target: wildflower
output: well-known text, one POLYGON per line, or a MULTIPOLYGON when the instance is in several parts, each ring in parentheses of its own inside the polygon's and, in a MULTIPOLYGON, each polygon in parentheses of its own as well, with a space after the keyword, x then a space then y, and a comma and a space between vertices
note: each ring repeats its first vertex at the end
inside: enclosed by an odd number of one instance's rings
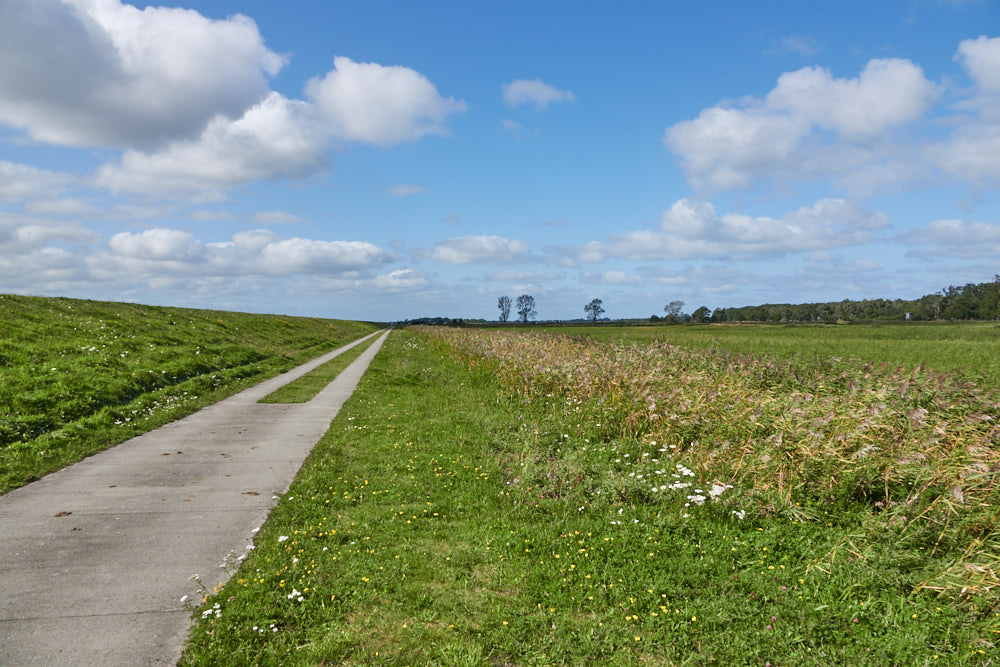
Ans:
POLYGON ((283 536, 279 536, 278 541, 280 543, 286 541, 288 538, 288 536, 282 535, 283 536))

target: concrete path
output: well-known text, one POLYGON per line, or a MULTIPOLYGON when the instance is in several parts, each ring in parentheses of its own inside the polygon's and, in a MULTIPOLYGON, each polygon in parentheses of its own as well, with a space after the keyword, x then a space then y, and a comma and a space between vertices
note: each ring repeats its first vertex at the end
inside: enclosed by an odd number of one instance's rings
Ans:
POLYGON ((348 345, 168 425, 135 438, 0 497, 0 665, 176 665, 190 624, 191 610, 181 601, 183 596, 200 603, 200 586, 189 578, 196 574, 209 590, 229 577, 223 566, 228 554, 243 555, 279 495, 286 491, 304 459, 352 391, 386 337, 386 332, 311 402, 304 404, 257 404, 258 399, 358 343, 348 345))

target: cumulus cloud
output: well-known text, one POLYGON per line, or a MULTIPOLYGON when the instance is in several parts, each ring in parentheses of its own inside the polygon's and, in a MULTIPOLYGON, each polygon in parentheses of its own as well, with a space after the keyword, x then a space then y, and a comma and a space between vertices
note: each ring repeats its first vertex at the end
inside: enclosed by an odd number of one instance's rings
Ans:
POLYGON ((230 241, 204 244, 187 231, 164 229, 152 229, 140 233, 124 232, 113 235, 108 244, 108 253, 99 259, 106 261, 112 271, 114 267, 147 275, 163 275, 178 274, 204 276, 260 275, 292 275, 301 274, 332 275, 372 269, 391 260, 390 254, 371 243, 359 241, 327 241, 298 238, 282 239, 268 230, 237 233, 230 241))
POLYGON ((174 140, 196 137, 210 120, 219 114, 236 117, 268 93, 268 79, 282 68, 286 59, 266 48, 253 20, 239 14, 223 20, 211 20, 194 11, 176 8, 150 7, 142 9, 114 0, 67 0, 63 2, 5 2, 0 5, 0 115, 0 122, 25 130, 33 139, 58 145, 152 148, 174 140))
POLYGON ((825 68, 809 67, 781 75, 776 85, 764 98, 747 98, 735 106, 717 106, 702 110, 695 119, 677 123, 666 130, 662 141, 677 156, 690 182, 700 191, 746 188, 764 178, 841 177, 844 185, 852 185, 849 176, 859 168, 881 167, 881 180, 892 181, 905 176, 897 146, 887 141, 890 132, 925 117, 940 95, 940 87, 926 79, 920 67, 905 59, 872 59, 855 79, 836 78, 825 68))
POLYGON ((525 243, 496 236, 482 235, 473 235, 454 238, 437 244, 426 255, 432 259, 452 264, 485 263, 501 263, 515 261, 525 258, 530 252, 530 247, 525 243))
POLYGON ((420 73, 409 68, 398 66, 385 66, 375 63, 357 63, 343 56, 334 59, 334 68, 324 76, 311 79, 306 86, 306 96, 315 106, 326 128, 335 139, 368 143, 384 147, 417 139, 428 134, 448 134, 444 122, 448 115, 466 110, 465 101, 442 97, 432 83, 420 73))
POLYGON ((113 253, 124 258, 143 260, 181 262, 197 260, 205 256, 206 249, 190 232, 167 229, 152 229, 140 233, 120 232, 111 237, 108 244, 113 253))
POLYGON ((976 39, 963 40, 960 44, 955 58, 963 64, 978 87, 983 91, 993 93, 1000 93, 1000 38, 988 38, 984 35, 976 39))
POLYGON ((873 240, 872 230, 888 227, 890 220, 885 213, 868 211, 843 199, 824 199, 778 218, 729 213, 720 216, 711 203, 681 199, 662 215, 659 229, 632 231, 613 235, 603 242, 593 241, 583 245, 558 249, 551 253, 562 258, 561 264, 598 263, 611 258, 642 260, 713 258, 735 258, 774 257, 791 253, 867 244, 873 240))
POLYGON ((198 138, 175 142, 157 152, 126 151, 119 164, 104 165, 96 174, 95 183, 114 192, 133 192, 152 195, 189 193, 202 199, 220 199, 222 190, 253 181, 303 177, 319 172, 329 164, 329 151, 337 141, 358 141, 385 147, 431 134, 446 134, 443 122, 446 115, 464 109, 464 102, 441 98, 432 84, 419 73, 404 67, 385 67, 371 63, 357 64, 347 58, 336 58, 336 68, 321 79, 314 79, 306 86, 310 101, 291 99, 273 91, 236 119, 219 114, 212 119, 198 138))
POLYGON ((545 109, 550 103, 559 102, 575 102, 575 96, 571 91, 558 89, 538 79, 530 80, 518 79, 502 86, 503 96, 504 101, 510 106, 516 106, 524 104, 533 104, 537 111, 545 109))
POLYGON ((125 152, 119 164, 103 165, 95 176, 95 184, 115 192, 134 192, 146 194, 199 193, 204 199, 218 199, 222 189, 257 180, 304 176, 324 168, 328 162, 328 146, 317 139, 323 137, 319 127, 314 123, 310 106, 303 102, 289 99, 273 91, 236 121, 217 115, 196 140, 175 142, 161 151, 149 153, 131 150, 125 152))
POLYGON ((809 131, 809 123, 803 119, 753 110, 714 107, 701 111, 695 120, 679 122, 668 129, 663 141, 679 158, 689 180, 699 190, 720 190, 749 187, 759 176, 761 171, 778 169, 798 159, 800 143, 809 131))
POLYGON ((802 119, 819 128, 832 130, 847 139, 866 139, 919 118, 929 110, 939 95, 939 87, 925 78, 920 67, 905 59, 872 59, 855 79, 835 79, 827 68, 809 67, 781 75, 775 88, 769 92, 764 102, 767 112, 786 112, 790 117, 802 119))

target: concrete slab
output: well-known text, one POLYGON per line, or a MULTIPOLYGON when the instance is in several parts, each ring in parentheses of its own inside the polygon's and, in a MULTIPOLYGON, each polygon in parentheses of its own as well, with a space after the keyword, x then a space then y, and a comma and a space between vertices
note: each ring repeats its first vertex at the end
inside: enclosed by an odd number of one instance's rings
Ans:
POLYGON ((182 598, 198 599, 202 585, 209 590, 227 579, 226 560, 244 553, 279 495, 285 492, 305 458, 351 393, 385 338, 385 333, 310 403, 294 405, 257 404, 258 399, 355 345, 358 341, 184 418, 98 454, 0 498, 0 665, 173 665, 179 659, 191 618, 182 598))

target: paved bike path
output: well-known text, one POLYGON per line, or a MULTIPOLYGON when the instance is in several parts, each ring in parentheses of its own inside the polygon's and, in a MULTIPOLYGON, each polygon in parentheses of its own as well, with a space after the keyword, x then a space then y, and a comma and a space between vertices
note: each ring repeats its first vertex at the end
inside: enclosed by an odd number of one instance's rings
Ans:
POLYGON ((351 393, 385 339, 387 331, 308 404, 258 404, 257 400, 362 341, 356 341, 170 424, 134 438, 0 497, 0 665, 176 665, 190 624, 190 601, 200 602, 200 588, 194 574, 209 591, 229 577, 223 565, 229 555, 243 555, 279 495, 285 492, 307 455, 351 393))

